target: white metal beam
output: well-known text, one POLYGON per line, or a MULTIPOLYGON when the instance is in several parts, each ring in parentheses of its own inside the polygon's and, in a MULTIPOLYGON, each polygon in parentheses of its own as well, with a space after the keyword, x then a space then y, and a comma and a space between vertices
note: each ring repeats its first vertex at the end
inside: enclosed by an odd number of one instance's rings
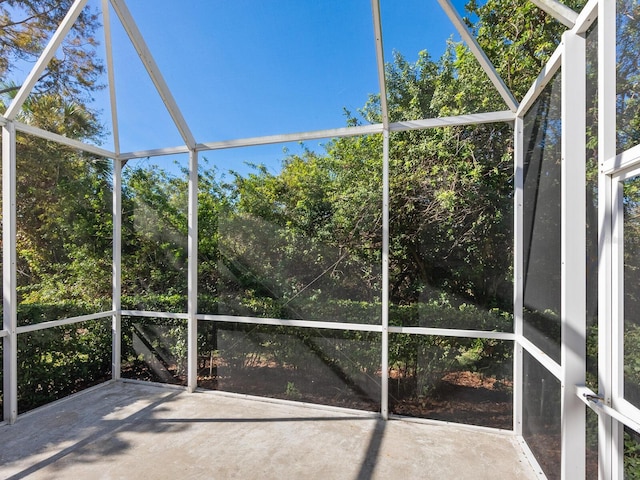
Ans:
POLYGON ((585 33, 597 19, 598 15, 598 6, 599 0, 589 0, 587 4, 583 8, 579 14, 572 32, 579 34, 585 33))
POLYGON ((172 147, 148 150, 131 152, 123 153, 117 156, 122 161, 144 158, 161 156, 181 154, 186 154, 190 152, 189 148, 186 146, 175 146, 177 147, 172 147))
POLYGON ((628 150, 620 153, 615 156, 605 160, 602 164, 602 173, 609 175, 621 170, 629 168, 635 168, 640 160, 640 145, 636 145, 628 150))
MULTIPOLYGON (((380 324, 360 324, 340 322, 333 322, 310 320, 294 320, 274 318, 254 317, 223 315, 197 314, 198 320, 228 323, 238 323, 260 325, 284 326, 302 328, 355 331, 376 332, 381 332, 382 328, 380 324)), ((127 315, 138 316, 142 315, 132 315, 135 313, 139 314, 145 312, 127 312, 127 315)), ((155 312, 148 312, 146 316, 155 317, 155 312)), ((179 318, 186 318, 184 315, 179 318)))
POLYGON ((561 58, 562 48, 558 47, 551 56, 545 66, 536 79, 524 97, 520 104, 517 114, 519 115, 523 115, 528 111, 538 98, 540 93, 550 81, 561 66, 561 58))
POLYGON ((563 53, 562 58, 562 83, 561 108, 562 112, 561 209, 561 360, 563 376, 561 380, 561 452, 561 470, 563 479, 585 478, 585 427, 585 406, 575 394, 575 385, 585 385, 586 377, 586 227, 586 41, 584 37, 567 31, 562 38, 563 53))
POLYGON ((188 206, 188 324, 188 378, 187 387, 190 392, 194 392, 197 387, 198 348, 197 333, 198 321, 197 317, 198 303, 198 249, 198 152, 194 150, 190 152, 189 163, 188 206))
POLYGON ((57 134, 29 125, 17 121, 14 122, 16 131, 18 131, 41 138, 82 151, 89 153, 105 158, 115 158, 115 152, 109 151, 97 146, 92 145, 57 134))
POLYGON ((3 337, 3 400, 4 420, 9 423, 14 423, 17 417, 17 323, 16 262, 17 258, 16 243, 17 233, 16 218, 16 136, 13 122, 8 122, 2 129, 2 196, 3 282, 3 328, 8 334, 3 337))
POLYGON ((602 403, 602 399, 593 392, 588 387, 578 387, 576 390, 576 394, 584 403, 595 411, 599 415, 609 416, 625 425, 639 433, 640 433, 640 423, 610 407, 602 403))
MULTIPOLYGON (((616 67, 616 0, 599 0, 598 5, 598 160, 601 168, 598 181, 598 222, 599 226, 598 275, 598 383, 599 393, 605 405, 612 407, 614 367, 613 347, 618 343, 614 341, 614 323, 620 320, 613 315, 612 297, 616 293, 612 287, 613 277, 612 262, 612 239, 613 183, 611 177, 602 172, 607 161, 616 155, 616 84, 617 80, 616 67)), ((623 479, 622 459, 623 455, 622 429, 618 423, 606 416, 599 415, 598 432, 599 466, 599 479, 623 479)))
POLYGON ((113 379, 118 380, 121 376, 121 362, 122 324, 121 320, 122 316, 121 312, 122 276, 122 205, 122 162, 118 159, 114 159, 113 171, 112 212, 112 229, 113 233, 112 264, 112 308, 114 312, 112 319, 112 366, 111 370, 113 379))
POLYGON ((464 338, 478 338, 495 339, 507 341, 515 341, 515 333, 507 332, 480 330, 457 329, 447 328, 419 327, 389 326, 388 329, 390 333, 416 334, 425 335, 464 338))
POLYGON ((105 312, 101 312, 79 316, 50 321, 47 321, 34 324, 17 327, 16 332, 20 334, 53 328, 61 326, 70 325, 92 320, 107 318, 113 315, 114 311, 109 311, 105 312))
POLYGON ((389 122, 389 116, 387 98, 385 71, 385 66, 382 31, 380 7, 379 0, 371 0, 375 39, 375 44, 377 64, 378 81, 380 92, 380 99, 381 117, 384 128, 388 128, 389 122))
POLYGON ((179 319, 184 320, 188 320, 188 313, 178 313, 166 312, 139 310, 121 310, 122 317, 123 316, 133 317, 152 318, 179 319))
POLYGON ((117 102, 115 80, 114 62, 113 60, 112 35, 110 13, 109 0, 102 0, 103 25, 105 38, 105 45, 108 81, 112 127, 113 147, 116 154, 120 154, 119 126, 117 107, 117 102))
POLYGON ((52 37, 39 58, 4 114, 7 119, 14 120, 22 107, 29 94, 38 81, 46 67, 55 54, 60 45, 89 0, 76 0, 72 5, 56 31, 52 37))
POLYGON ((516 112, 518 108, 518 102, 497 72, 489 59, 467 27, 455 8, 449 0, 438 0, 438 2, 447 15, 462 38, 476 58, 487 75, 511 111, 516 112))
POLYGON ((562 380, 562 367, 556 362, 545 352, 527 338, 523 336, 519 340, 521 345, 527 353, 528 353, 540 364, 560 381, 562 380))
MULTIPOLYGON (((198 152, 214 150, 220 150, 253 146, 334 138, 340 138, 364 135, 379 134, 383 132, 384 128, 382 123, 367 125, 294 133, 218 141, 197 144, 196 148, 198 152)), ((515 119, 515 114, 510 111, 500 111, 436 118, 389 123, 389 130, 394 132, 451 126, 473 125, 490 123, 511 122, 515 119)), ((117 157, 122 160, 126 160, 159 156, 189 153, 189 149, 186 145, 166 148, 122 153, 117 157)))
POLYGON ((473 114, 417 120, 394 122, 389 125, 389 130, 393 132, 442 127, 453 126, 476 125, 489 123, 512 122, 516 119, 516 114, 511 111, 502 111, 498 112, 492 112, 473 114))
POLYGON ((390 203, 389 158, 389 130, 385 128, 383 135, 382 170, 383 170, 382 189, 382 266, 381 321, 382 328, 381 345, 381 415, 384 420, 388 420, 389 414, 388 397, 389 351, 389 253, 390 231, 389 207, 390 203))
POLYGON ((195 148, 196 141, 177 104, 148 47, 131 14, 128 9, 124 0, 111 0, 112 5, 131 41, 174 122, 187 146, 191 149, 195 148))
POLYGON ((369 125, 312 131, 305 132, 284 134, 229 140, 202 143, 197 146, 198 151, 227 149, 232 148, 292 142, 296 142, 329 138, 334 138, 356 136, 382 133, 384 128, 382 124, 373 124, 369 125))
POLYGON ((524 117, 517 117, 514 124, 514 210, 513 279, 513 286, 514 332, 516 339, 514 348, 513 371, 514 432, 518 435, 523 435, 523 398, 524 386, 523 363, 523 348, 520 340, 524 337, 524 322, 523 318, 524 298, 524 278, 523 274, 524 262, 524 211, 523 207, 524 201, 524 141, 523 137, 524 127, 524 117))
POLYGON ((576 23, 579 14, 577 13, 565 5, 555 0, 529 0, 534 4, 570 29, 573 28, 576 23))

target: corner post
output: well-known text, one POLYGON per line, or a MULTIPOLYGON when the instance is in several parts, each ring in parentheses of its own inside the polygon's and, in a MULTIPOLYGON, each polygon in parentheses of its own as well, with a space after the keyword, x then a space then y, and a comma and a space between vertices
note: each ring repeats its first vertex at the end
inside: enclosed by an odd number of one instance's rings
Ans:
POLYGON ((16 265, 17 259, 16 240, 17 236, 16 187, 16 135, 15 126, 12 121, 8 121, 2 128, 2 187, 3 205, 2 209, 3 237, 3 328, 8 334, 3 337, 3 366, 4 370, 3 381, 3 408, 4 420, 11 424, 16 421, 18 409, 17 402, 17 287, 16 265))
POLYGON ((561 224, 561 362, 562 369, 561 388, 561 447, 562 451, 561 470, 563 479, 585 478, 586 425, 584 404, 575 393, 575 387, 585 385, 586 359, 586 140, 586 41, 583 35, 568 32, 563 35, 562 76, 562 97, 561 224))
POLYGON ((197 299, 198 291, 197 287, 198 277, 198 153, 195 148, 190 150, 189 159, 188 216, 188 347, 187 351, 188 359, 188 379, 187 384, 189 392, 194 392, 197 387, 197 371, 198 363, 197 340, 197 314, 198 304, 197 299))
POLYGON ((520 341, 524 334, 523 327, 523 259, 524 251, 523 228, 524 166, 524 142, 523 138, 524 126, 524 120, 522 116, 517 116, 514 123, 514 243, 513 247, 514 269, 513 290, 514 288, 513 305, 514 331, 515 336, 513 364, 513 380, 514 384, 513 397, 514 412, 513 417, 513 427, 515 434, 519 436, 523 436, 523 392, 524 388, 523 365, 523 348, 520 341))
POLYGON ((121 276, 122 268, 121 264, 122 252, 121 253, 122 245, 121 231, 122 219, 122 161, 117 158, 113 160, 113 197, 112 212, 113 234, 113 241, 112 290, 112 309, 114 312, 112 319, 112 378, 116 380, 120 379, 121 375, 121 276))

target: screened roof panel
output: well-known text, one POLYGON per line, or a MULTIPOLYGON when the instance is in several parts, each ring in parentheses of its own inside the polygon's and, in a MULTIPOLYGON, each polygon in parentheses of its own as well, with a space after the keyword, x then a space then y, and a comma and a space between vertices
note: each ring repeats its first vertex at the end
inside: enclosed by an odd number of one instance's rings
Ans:
MULTIPOLYGON (((474 113, 478 113, 508 109, 476 58, 463 41, 456 27, 437 0, 398 2, 390 0, 380 0, 386 64, 394 64, 391 72, 387 69, 387 90, 391 121, 402 121, 474 113), (451 82, 443 82, 440 72, 449 67, 452 72, 451 82), (495 92, 490 101, 486 100, 486 92, 495 92), (407 72, 413 77, 409 82, 407 72)), ((469 15, 464 6, 467 1, 453 0, 452 4, 461 18, 469 15)))
MULTIPOLYGON (((121 152, 137 151, 177 146, 185 143, 180 134, 144 66, 115 13, 112 9, 110 13, 116 99, 117 103, 118 127, 121 152)), ((108 95, 103 108, 105 112, 110 110, 108 95)), ((112 124, 107 124, 107 129, 112 132, 112 124)))
MULTIPOLYGON (((353 111, 364 105, 369 94, 378 92, 372 15, 369 2, 343 2, 335 0, 311 3, 294 1, 263 2, 251 0, 232 2, 191 1, 175 7, 175 2, 162 1, 128 2, 130 10, 194 135, 201 142, 340 127, 345 125, 343 107, 353 111)), ((123 98, 125 105, 141 97, 123 98)), ((133 79, 127 72, 120 72, 133 79)))
MULTIPOLYGON (((413 0, 399 2, 392 0, 380 0, 384 45, 385 61, 390 62, 393 58, 393 52, 401 53, 408 61, 416 61, 420 50, 427 50, 432 60, 437 60, 445 51, 448 39, 461 40, 455 28, 439 4, 437 0, 429 0, 425 1, 413 0)), ((454 0, 453 4, 462 16, 465 1, 454 0)))

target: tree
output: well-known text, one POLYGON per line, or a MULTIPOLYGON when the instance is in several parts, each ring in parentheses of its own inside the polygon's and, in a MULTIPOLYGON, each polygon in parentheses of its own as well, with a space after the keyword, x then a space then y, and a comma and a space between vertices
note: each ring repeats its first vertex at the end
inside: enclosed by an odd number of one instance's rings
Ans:
MULTIPOLYGON (((100 298, 109 300, 110 295, 110 276, 112 227, 111 208, 111 167, 109 161, 93 157, 57 143, 19 133, 17 137, 17 222, 18 280, 20 299, 26 303, 71 300, 95 301, 100 298)), ((28 99, 17 118, 22 122, 75 138, 89 138, 101 131, 87 111, 80 105, 66 102, 57 95, 40 95, 28 99)))
MULTIPOLYGON (((23 302, 54 302, 72 299, 93 302, 98 298, 109 304, 111 241, 111 204, 110 167, 108 162, 40 138, 17 133, 17 235, 19 300, 23 302)), ((17 118, 21 122, 78 140, 99 142, 103 134, 96 110, 91 109, 92 94, 99 88, 103 65, 96 55, 98 16, 91 8, 85 8, 25 102, 17 118)), ((7 0, 0 3, 0 85, 0 107, 8 104, 14 97, 21 85, 15 83, 17 69, 28 70, 37 59, 72 4, 71 0, 7 0)))
MULTIPOLYGON (((34 90, 35 94, 57 95, 69 101, 85 105, 91 101, 93 92, 101 86, 100 81, 104 68, 96 53, 98 42, 95 36, 99 23, 98 13, 87 7, 81 13, 63 43, 59 52, 50 62, 34 90)), ((37 59, 51 36, 61 22, 72 4, 72 0, 4 0, 0 5, 0 83, 6 82, 19 66, 29 65, 37 59)), ((9 84, 0 90, 0 95, 20 89, 20 85, 9 84)))

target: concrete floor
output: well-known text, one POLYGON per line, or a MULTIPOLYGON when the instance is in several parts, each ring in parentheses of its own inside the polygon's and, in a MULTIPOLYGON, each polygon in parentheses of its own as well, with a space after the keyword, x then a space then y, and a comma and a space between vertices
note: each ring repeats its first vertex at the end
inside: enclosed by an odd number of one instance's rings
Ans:
POLYGON ((14 425, 0 426, 0 479, 300 479, 502 479, 532 479, 537 478, 513 436, 442 425, 432 425, 402 421, 383 421, 374 417, 305 407, 301 405, 279 404, 211 393, 189 393, 157 386, 115 382, 22 416, 14 425))

